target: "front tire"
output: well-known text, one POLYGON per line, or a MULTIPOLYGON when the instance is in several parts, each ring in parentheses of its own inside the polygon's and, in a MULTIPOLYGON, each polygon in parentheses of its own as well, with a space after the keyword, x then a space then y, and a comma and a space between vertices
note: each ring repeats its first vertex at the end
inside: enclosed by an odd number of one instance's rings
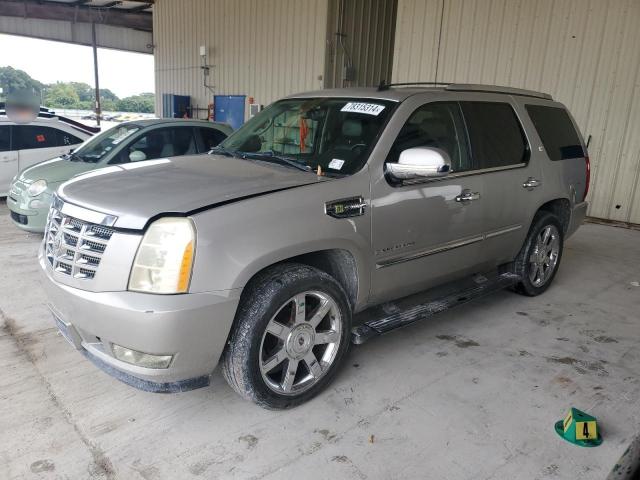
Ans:
POLYGON ((521 278, 514 290, 519 293, 528 296, 536 296, 542 294, 549 287, 556 275, 562 257, 564 236, 563 229, 557 217, 547 212, 537 212, 524 244, 514 263, 513 272, 521 278))
POLYGON ((243 293, 230 338, 223 354, 222 363, 224 376, 232 388, 242 396, 266 408, 283 409, 298 405, 310 399, 321 391, 332 380, 349 346, 351 319, 351 310, 344 290, 334 278, 315 268, 299 264, 283 264, 268 269, 257 276, 243 293))

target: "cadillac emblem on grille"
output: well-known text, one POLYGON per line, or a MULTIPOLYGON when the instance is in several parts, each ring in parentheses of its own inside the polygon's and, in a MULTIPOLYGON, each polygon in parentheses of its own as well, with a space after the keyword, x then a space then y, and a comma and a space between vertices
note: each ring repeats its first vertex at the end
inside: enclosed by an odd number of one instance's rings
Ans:
POLYGON ((62 213, 63 203, 58 199, 52 206, 50 210, 45 233, 44 245, 46 258, 54 271, 78 279, 93 279, 97 273, 101 260, 109 241, 115 230, 112 228, 82 220, 62 213))

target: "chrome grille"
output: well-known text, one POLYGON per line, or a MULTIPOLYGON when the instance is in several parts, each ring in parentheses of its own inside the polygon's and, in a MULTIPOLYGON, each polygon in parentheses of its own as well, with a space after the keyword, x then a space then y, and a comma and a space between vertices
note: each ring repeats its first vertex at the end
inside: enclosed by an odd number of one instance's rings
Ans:
POLYGON ((91 279, 95 277, 103 254, 114 231, 112 228, 91 223, 63 214, 55 203, 50 210, 45 235, 45 252, 47 260, 55 271, 80 279, 91 279))

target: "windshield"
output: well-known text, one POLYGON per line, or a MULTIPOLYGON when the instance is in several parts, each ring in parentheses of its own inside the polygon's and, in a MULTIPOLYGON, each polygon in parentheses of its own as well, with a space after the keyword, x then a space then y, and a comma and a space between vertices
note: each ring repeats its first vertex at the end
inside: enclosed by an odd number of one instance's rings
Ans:
POLYGON ((88 139, 78 148, 67 156, 72 160, 96 163, 101 160, 118 146, 122 142, 142 127, 131 124, 116 126, 88 139))
POLYGON ((322 98, 289 99, 276 102, 261 112, 223 142, 212 152, 243 157, 249 159, 272 162, 291 167, 317 172, 319 166, 322 173, 333 176, 351 175, 359 170, 366 163, 369 153, 393 108, 394 102, 376 99, 322 98))

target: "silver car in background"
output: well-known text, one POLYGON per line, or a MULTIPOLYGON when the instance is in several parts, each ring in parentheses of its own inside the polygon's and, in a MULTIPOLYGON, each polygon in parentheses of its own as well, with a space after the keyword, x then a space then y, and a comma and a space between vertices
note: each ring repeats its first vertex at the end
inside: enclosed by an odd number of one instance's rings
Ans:
POLYGON ((564 241, 577 229, 585 216, 590 167, 584 142, 566 108, 542 93, 483 85, 450 85, 443 87, 393 87, 328 90, 295 95, 272 104, 224 141, 210 156, 166 158, 105 168, 61 185, 51 210, 39 259, 54 320, 67 339, 101 368, 130 384, 150 391, 178 391, 207 385, 212 371, 219 362, 230 385, 242 396, 268 408, 288 408, 310 399, 331 381, 350 346, 478 296, 507 287, 525 295, 540 295, 550 286, 560 263, 564 241))

